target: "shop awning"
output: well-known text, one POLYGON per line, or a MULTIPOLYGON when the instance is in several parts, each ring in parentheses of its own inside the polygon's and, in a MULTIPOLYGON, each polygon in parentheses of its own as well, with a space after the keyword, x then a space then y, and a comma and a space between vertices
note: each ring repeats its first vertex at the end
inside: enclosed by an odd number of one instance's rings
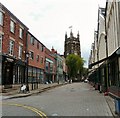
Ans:
POLYGON ((89 69, 93 68, 91 67, 93 66, 107 60, 113 57, 118 56, 120 55, 120 46, 113 54, 109 56, 98 61, 94 63, 90 64, 89 65, 89 69))

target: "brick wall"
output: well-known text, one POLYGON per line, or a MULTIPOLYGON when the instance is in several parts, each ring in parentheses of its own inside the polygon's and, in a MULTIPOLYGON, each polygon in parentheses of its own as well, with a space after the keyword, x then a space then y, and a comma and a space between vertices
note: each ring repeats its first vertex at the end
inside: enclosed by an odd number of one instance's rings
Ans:
MULTIPOLYGON (((23 51, 26 49, 26 41, 27 37, 26 36, 28 28, 24 26, 21 22, 21 21, 18 20, 10 11, 3 7, 4 14, 3 21, 3 27, 2 25, 3 33, 4 31, 2 46, 3 44, 2 49, 2 53, 8 54, 9 49, 9 45, 10 39, 13 39, 14 41, 14 57, 18 58, 19 47, 20 43, 23 44, 23 51), (15 31, 14 33, 10 32, 10 23, 11 19, 15 21, 15 31), (21 25, 24 29, 23 33, 23 37, 21 40, 19 37, 19 29, 21 25)), ((26 59, 25 58, 25 54, 23 52, 23 57, 22 60, 26 59)))
POLYGON ((33 59, 29 58, 29 65, 32 66, 39 68, 44 69, 44 65, 45 55, 45 48, 42 52, 41 49, 43 45, 44 48, 44 45, 37 39, 30 33, 28 35, 28 52, 32 51, 34 54, 34 58, 33 59), (35 45, 31 44, 30 40, 32 35, 32 37, 34 37, 34 44, 35 45), (39 55, 39 59, 37 62, 37 57, 36 59, 37 55, 39 55), (41 63, 41 59, 43 58, 43 63, 41 63), (37 45, 39 45, 39 48, 37 48, 37 45))

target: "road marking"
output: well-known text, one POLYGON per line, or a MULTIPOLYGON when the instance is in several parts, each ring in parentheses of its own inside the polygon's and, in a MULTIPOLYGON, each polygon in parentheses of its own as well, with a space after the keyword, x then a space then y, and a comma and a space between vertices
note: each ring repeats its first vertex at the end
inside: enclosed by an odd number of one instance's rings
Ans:
POLYGON ((8 105, 13 106, 22 107, 30 110, 36 113, 41 117, 43 118, 47 118, 47 115, 43 112, 39 110, 38 109, 33 107, 20 104, 10 103, 1 103, 4 105, 8 105))

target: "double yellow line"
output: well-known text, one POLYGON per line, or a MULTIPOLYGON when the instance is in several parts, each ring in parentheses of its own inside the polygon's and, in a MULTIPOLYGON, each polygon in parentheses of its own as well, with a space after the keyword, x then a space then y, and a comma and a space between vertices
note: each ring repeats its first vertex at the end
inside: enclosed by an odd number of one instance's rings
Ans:
POLYGON ((42 118, 47 118, 46 114, 39 110, 33 107, 20 104, 7 103, 2 103, 3 105, 7 105, 20 107, 31 110, 32 111, 36 113, 42 118))

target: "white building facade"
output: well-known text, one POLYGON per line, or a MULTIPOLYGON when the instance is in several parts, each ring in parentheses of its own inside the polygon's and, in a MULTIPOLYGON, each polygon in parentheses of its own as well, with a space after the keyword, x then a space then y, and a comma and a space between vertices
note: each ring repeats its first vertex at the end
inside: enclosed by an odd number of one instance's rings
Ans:
MULTIPOLYGON (((106 91, 110 93, 111 95, 120 97, 120 1, 116 0, 107 0, 106 4, 106 8, 99 8, 98 13, 98 25, 97 38, 96 43, 94 40, 94 48, 91 49, 92 51, 90 55, 89 64, 90 70, 94 68, 96 68, 94 72, 89 74, 90 79, 96 84, 100 85, 102 87, 102 91, 106 92, 106 91), (96 51, 97 48, 97 54, 95 53, 96 51), (94 54, 92 53, 93 51, 94 53, 94 54), (97 62, 96 60, 97 58, 97 62)), ((98 88, 99 90, 99 85, 98 88)))
MULTIPOLYGON (((91 74, 89 76, 92 81, 96 84, 101 85, 102 89, 102 91, 106 92, 106 91, 110 93, 111 95, 120 97, 120 2, 117 0, 107 0, 106 4, 106 8, 99 8, 98 13, 98 25, 97 36, 97 40, 94 41, 94 48, 92 52, 94 52, 94 56, 91 52, 92 56, 91 54, 90 57, 95 60, 90 62, 90 67, 92 67, 92 69, 96 67, 95 71, 91 74), (97 47, 97 55, 96 54, 96 45, 97 47), (96 57, 97 57, 97 61, 96 62, 96 57)), ((99 85, 98 88, 99 90, 99 85)), ((91 60, 90 58, 89 60, 91 60)))
POLYGON ((107 40, 108 48, 108 57, 109 57, 107 61, 108 63, 108 76, 109 84, 108 82, 109 91, 112 95, 116 96, 120 96, 120 1, 116 0, 108 0, 106 6, 106 24, 105 22, 107 40))

